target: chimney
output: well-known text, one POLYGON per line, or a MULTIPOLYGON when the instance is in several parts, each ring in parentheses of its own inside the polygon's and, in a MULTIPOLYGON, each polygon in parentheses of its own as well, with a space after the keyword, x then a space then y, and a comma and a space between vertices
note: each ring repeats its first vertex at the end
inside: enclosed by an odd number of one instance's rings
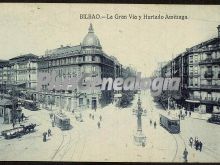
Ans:
POLYGON ((219 24, 217 28, 218 30, 218 37, 220 40, 220 26, 219 24))

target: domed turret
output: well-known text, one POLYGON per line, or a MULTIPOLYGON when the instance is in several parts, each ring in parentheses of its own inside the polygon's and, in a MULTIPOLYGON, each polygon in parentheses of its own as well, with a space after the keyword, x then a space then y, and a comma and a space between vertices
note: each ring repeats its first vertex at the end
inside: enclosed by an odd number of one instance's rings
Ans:
POLYGON ((83 46, 81 47, 88 47, 86 48, 90 47, 93 47, 101 49, 101 45, 99 40, 97 36, 94 34, 94 30, 92 24, 90 24, 89 30, 87 35, 85 36, 81 45, 83 46))

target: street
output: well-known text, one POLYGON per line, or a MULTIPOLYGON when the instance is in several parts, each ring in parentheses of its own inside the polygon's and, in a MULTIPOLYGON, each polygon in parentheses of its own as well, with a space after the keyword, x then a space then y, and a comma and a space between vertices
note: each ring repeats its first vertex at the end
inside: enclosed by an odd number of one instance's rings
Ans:
MULTIPOLYGON (((111 104, 102 109, 92 110, 83 110, 82 113, 83 122, 76 121, 74 114, 65 111, 65 114, 70 117, 70 121, 72 126, 71 130, 62 131, 57 127, 52 127, 51 121, 49 115, 50 111, 44 109, 37 111, 31 111, 23 109, 24 114, 29 117, 29 121, 38 125, 35 129, 36 131, 18 138, 7 140, 1 137, 0 142, 0 160, 25 160, 33 161, 37 160, 44 161, 99 161, 151 162, 183 162, 183 152, 185 148, 188 150, 188 162, 220 162, 220 129, 219 125, 211 124, 204 120, 196 119, 187 116, 180 124, 181 128, 180 134, 171 134, 159 125, 159 113, 163 110, 161 106, 154 102, 149 92, 141 92, 142 107, 147 110, 147 115, 142 117, 142 129, 147 138, 145 147, 135 145, 133 138, 137 128, 137 117, 131 112, 137 105, 137 96, 134 98, 132 107, 120 109, 111 104), (189 137, 196 137, 203 142, 203 150, 200 152, 189 146, 189 137), (49 137, 46 142, 43 142, 43 132, 47 131, 50 127, 53 135, 49 137), (150 124, 150 120, 157 123, 156 129, 150 124), (102 121, 100 121, 100 129, 97 125, 100 115, 102 116, 102 121), (89 113, 94 114, 94 120, 89 117, 89 113)), ((0 124, 0 131, 13 127, 12 125, 0 124)))

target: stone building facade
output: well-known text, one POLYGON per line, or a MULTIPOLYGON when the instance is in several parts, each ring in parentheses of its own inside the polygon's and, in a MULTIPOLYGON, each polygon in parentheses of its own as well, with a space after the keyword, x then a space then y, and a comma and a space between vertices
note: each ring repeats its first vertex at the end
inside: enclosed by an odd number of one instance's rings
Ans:
POLYGON ((32 100, 37 97, 36 96, 35 92, 37 84, 37 80, 38 56, 33 54, 24 54, 26 55, 22 55, 9 59, 9 61, 11 68, 11 77, 10 81, 12 85, 13 91, 16 90, 23 93, 27 96, 28 94, 29 98, 27 98, 32 100))
MULTIPOLYGON (((121 65, 116 58, 108 55, 102 50, 102 47, 98 38, 95 34, 91 23, 87 34, 80 45, 74 46, 62 46, 58 48, 51 50, 46 50, 45 55, 40 58, 38 64, 38 74, 48 73, 51 75, 55 71, 57 75, 61 80, 67 76, 69 78, 76 77, 80 78, 84 73, 89 73, 93 75, 89 79, 93 81, 96 77, 104 78, 102 77, 110 77, 114 78, 120 76, 121 72, 121 65)), ((112 101, 114 95, 114 91, 108 91, 92 90, 82 91, 77 87, 71 90, 65 89, 57 89, 49 90, 48 87, 50 84, 42 85, 41 90, 37 91, 38 101, 42 103, 43 106, 50 108, 56 108, 65 110, 70 111, 77 109, 83 109, 87 108, 96 109, 96 108, 109 103, 112 101)), ((62 81, 60 83, 62 86, 62 81)))
MULTIPOLYGON (((181 79, 180 91, 182 96, 181 104, 186 107, 186 109, 193 111, 198 111, 202 113, 211 113, 214 111, 220 111, 220 24, 217 28, 218 30, 218 37, 209 40, 201 43, 190 48, 186 49, 186 51, 178 55, 173 59, 171 60, 172 66, 171 73, 172 77, 180 77, 181 79)), ((168 65, 163 66, 161 70, 167 70, 170 64, 166 64, 168 65)), ((166 75, 162 75, 160 76, 166 77, 166 75)))

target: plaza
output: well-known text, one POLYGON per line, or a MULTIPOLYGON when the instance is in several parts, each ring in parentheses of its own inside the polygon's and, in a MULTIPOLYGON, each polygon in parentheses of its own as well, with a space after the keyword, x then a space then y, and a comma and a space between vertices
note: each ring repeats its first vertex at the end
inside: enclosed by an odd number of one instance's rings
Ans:
MULTIPOLYGON (((83 122, 77 121, 73 113, 67 111, 63 112, 70 117, 72 127, 70 130, 62 131, 57 127, 52 127, 49 115, 52 112, 44 109, 37 111, 22 110, 29 119, 28 122, 37 123, 36 131, 16 139, 7 140, 1 137, 0 144, 0 160, 32 160, 51 161, 105 161, 122 162, 120 161, 131 162, 183 162, 183 152, 186 147, 189 153, 188 158, 188 162, 219 162, 219 147, 220 127, 217 125, 209 123, 196 113, 193 113, 191 117, 186 117, 185 120, 181 120, 181 130, 180 134, 171 134, 165 129, 159 125, 159 113, 163 110, 160 105, 154 102, 149 92, 142 92, 140 97, 143 109, 147 110, 147 115, 142 117, 142 130, 146 137, 146 143, 145 147, 135 145, 133 138, 136 130, 136 117, 131 111, 137 106, 137 94, 131 107, 120 109, 111 104, 102 109, 93 110, 89 109, 81 111, 83 122), (203 143, 203 150, 200 152, 189 146, 189 138, 197 136, 203 143), (50 127, 52 134, 47 140, 47 142, 43 142, 43 132, 47 131, 50 127), (150 120, 156 121, 157 125, 156 129, 150 125, 150 120), (101 125, 98 129, 97 124, 100 114, 102 117, 101 125), (89 117, 90 113, 94 115, 94 120, 89 117)), ((7 128, 11 128, 11 125, 1 125, 1 131, 7 128)))

